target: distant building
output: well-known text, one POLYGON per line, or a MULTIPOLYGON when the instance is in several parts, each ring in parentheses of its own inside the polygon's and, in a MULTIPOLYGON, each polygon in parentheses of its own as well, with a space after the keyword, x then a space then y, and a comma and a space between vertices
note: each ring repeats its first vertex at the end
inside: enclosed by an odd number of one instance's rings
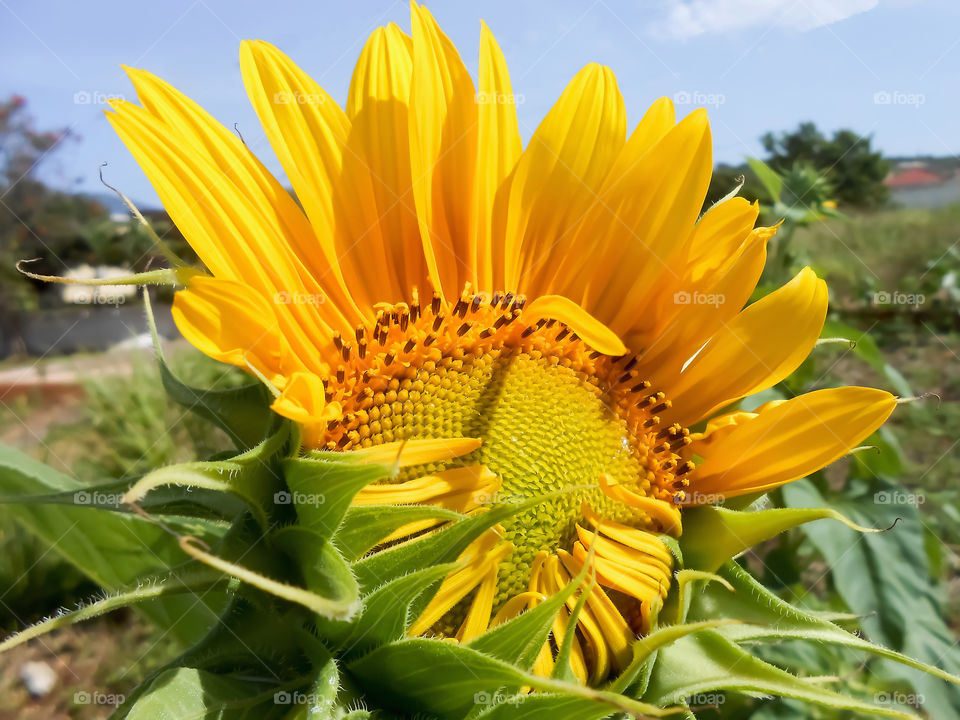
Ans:
POLYGON ((921 208, 936 208, 960 202, 960 171, 934 172, 922 161, 900 162, 884 181, 890 192, 890 199, 894 204, 906 207, 921 208))

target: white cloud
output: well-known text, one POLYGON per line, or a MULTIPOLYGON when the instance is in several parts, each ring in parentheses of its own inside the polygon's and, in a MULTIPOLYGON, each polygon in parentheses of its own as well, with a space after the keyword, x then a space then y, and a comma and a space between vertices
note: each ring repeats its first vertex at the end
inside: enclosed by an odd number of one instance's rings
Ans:
POLYGON ((879 0, 673 0, 664 18, 656 24, 655 30, 682 39, 709 33, 719 33, 748 28, 764 28, 772 26, 801 32, 828 25, 877 7, 879 0))

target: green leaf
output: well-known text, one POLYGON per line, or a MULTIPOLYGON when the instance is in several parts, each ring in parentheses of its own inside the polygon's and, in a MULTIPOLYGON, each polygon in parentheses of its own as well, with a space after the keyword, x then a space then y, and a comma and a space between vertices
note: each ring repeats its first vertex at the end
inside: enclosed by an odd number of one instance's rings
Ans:
POLYGON ((284 717, 291 709, 290 702, 282 702, 287 697, 293 698, 290 691, 278 688, 276 682, 248 677, 231 677, 193 668, 182 667, 164 671, 151 682, 129 708, 121 707, 113 716, 118 720, 200 720, 266 720, 284 717))
POLYGON ((780 176, 764 162, 756 158, 750 157, 746 158, 748 164, 770 195, 774 203, 779 202, 783 187, 783 182, 780 176))
MULTIPOLYGON (((911 496, 900 487, 878 484, 860 494, 848 493, 823 496, 811 482, 804 480, 783 487, 783 500, 792 507, 826 503, 862 522, 896 524, 890 531, 879 535, 859 535, 842 526, 819 524, 804 528, 805 534, 829 563, 833 585, 851 610, 862 617, 861 624, 866 635, 872 640, 922 662, 944 668, 955 673, 960 669, 960 654, 953 631, 943 623, 943 609, 930 579, 927 557, 924 549, 923 520, 916 506, 907 503, 911 496)), ((881 668, 888 676, 907 680, 924 699, 924 708, 934 717, 949 717, 960 713, 960 691, 921 672, 884 663, 881 668)))
POLYGON ((643 700, 661 706, 679 702, 691 696, 725 690, 754 694, 769 694, 786 696, 837 709, 897 718, 916 718, 917 716, 887 707, 874 706, 842 695, 790 674, 753 656, 715 630, 708 630, 684 637, 659 650, 651 679, 643 700))
POLYGON ((539 677, 465 646, 423 638, 413 638, 383 646, 348 664, 350 672, 365 682, 367 690, 387 707, 409 712, 416 711, 432 713, 445 718, 461 718, 498 688, 518 688, 528 686, 548 692, 556 692, 588 699, 607 708, 607 714, 616 711, 659 717, 668 713, 664 710, 626 697, 581 685, 539 677))
MULTIPOLYGON (((7 507, 19 524, 38 537, 50 548, 108 591, 115 592, 128 588, 144 578, 161 575, 180 565, 184 559, 175 538, 159 526, 136 516, 128 516, 82 506, 12 504, 7 507)), ((215 591, 198 596, 170 597, 145 602, 141 607, 151 618, 183 640, 192 641, 210 629, 225 601, 223 593, 215 591)), ((18 495, 26 497, 57 493, 81 492, 86 490, 81 484, 10 447, 0 445, 0 468, 6 493, 14 498, 18 495)))

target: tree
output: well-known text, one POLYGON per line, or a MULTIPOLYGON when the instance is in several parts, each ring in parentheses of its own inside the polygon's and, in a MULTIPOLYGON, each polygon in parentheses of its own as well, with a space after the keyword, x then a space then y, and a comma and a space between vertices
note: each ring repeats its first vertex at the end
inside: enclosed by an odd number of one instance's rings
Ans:
POLYGON ((792 132, 785 132, 778 135, 768 132, 760 139, 769 156, 766 163, 779 173, 786 173, 795 168, 806 165, 821 173, 829 183, 834 197, 840 204, 857 207, 872 207, 881 205, 887 200, 887 190, 883 183, 890 166, 880 153, 871 150, 871 139, 847 129, 836 130, 831 139, 822 134, 812 122, 803 122, 792 132))
POLYGON ((25 279, 15 268, 16 261, 24 259, 39 259, 34 265, 36 273, 61 274, 70 260, 84 247, 83 232, 87 225, 107 219, 108 213, 104 207, 88 198, 51 190, 37 177, 39 168, 56 150, 73 137, 67 130, 38 131, 26 110, 26 102, 21 96, 15 95, 0 103, 0 277, 3 283, 0 293, 0 310, 6 315, 36 307, 38 299, 35 284, 25 279))

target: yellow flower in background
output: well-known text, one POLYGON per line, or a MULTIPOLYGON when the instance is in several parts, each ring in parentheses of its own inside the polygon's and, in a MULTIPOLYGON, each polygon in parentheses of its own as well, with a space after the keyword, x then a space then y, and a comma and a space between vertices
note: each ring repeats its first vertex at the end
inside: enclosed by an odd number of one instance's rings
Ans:
MULTIPOLYGON (((142 106, 113 100, 110 121, 149 177, 169 213, 209 270, 176 295, 173 316, 186 339, 212 357, 254 371, 277 389, 274 411, 301 424, 311 448, 377 455, 377 447, 412 439, 429 441, 399 477, 366 487, 354 502, 369 505, 424 504, 473 513, 492 503, 548 496, 474 542, 411 629, 412 634, 438 634, 467 641, 555 594, 590 561, 597 581, 580 614, 570 662, 581 681, 597 683, 629 663, 632 638, 649 630, 670 587, 674 560, 662 537, 681 535, 685 507, 770 489, 812 472, 845 454, 885 421, 897 401, 885 391, 854 387, 821 390, 746 412, 723 409, 784 379, 801 364, 820 335, 827 308, 827 287, 810 269, 744 309, 761 273, 772 228, 754 228, 758 207, 736 197, 699 214, 712 170, 710 131, 702 109, 677 122, 669 99, 656 101, 628 136, 624 104, 611 70, 592 64, 577 74, 523 148, 507 65, 490 31, 482 27, 477 87, 455 48, 426 9, 413 5, 411 37, 392 24, 371 34, 354 72, 345 109, 278 49, 258 40, 241 45, 241 67, 248 94, 298 199, 292 198, 238 137, 165 82, 141 70, 129 70, 142 106)), ((537 660, 536 672, 549 675, 577 596, 573 596, 537 660)), ((393 544, 437 526, 426 519, 384 539, 393 544)))

